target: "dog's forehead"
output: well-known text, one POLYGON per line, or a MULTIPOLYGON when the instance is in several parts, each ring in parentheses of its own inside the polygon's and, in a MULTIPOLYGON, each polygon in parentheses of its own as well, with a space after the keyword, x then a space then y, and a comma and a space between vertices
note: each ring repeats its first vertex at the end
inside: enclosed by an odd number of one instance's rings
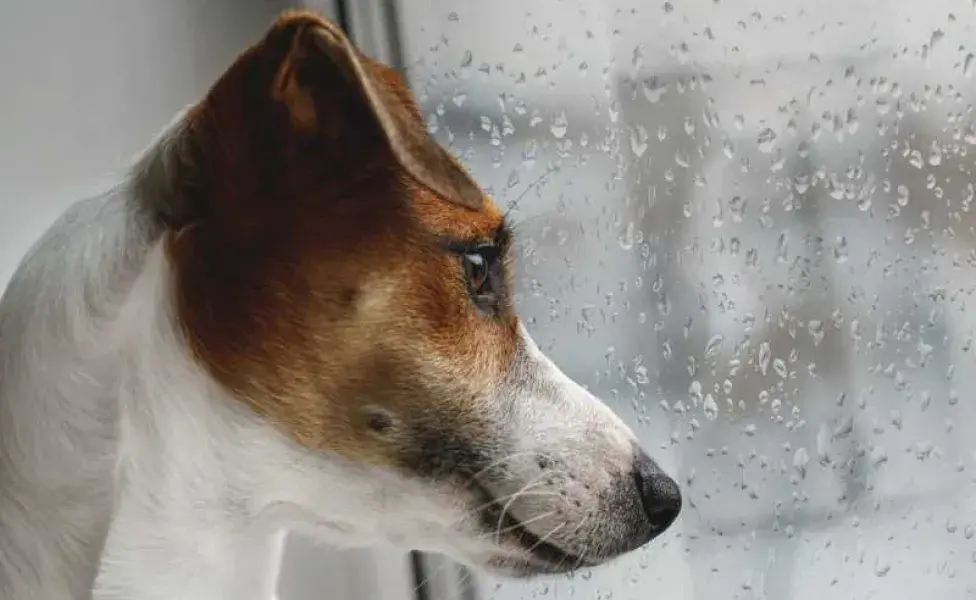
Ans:
POLYGON ((485 194, 480 208, 475 210, 444 199, 432 192, 425 189, 415 189, 408 200, 414 213, 426 230, 436 236, 452 240, 490 242, 504 223, 504 216, 498 205, 485 194))
MULTIPOLYGON (((482 202, 476 210, 450 198, 443 198, 436 193, 417 185, 412 191, 409 199, 415 214, 428 231, 442 237, 461 240, 491 239, 503 223, 503 213, 487 194, 482 194, 482 202)), ((423 119, 412 94, 401 75, 387 66, 365 58, 366 66, 380 82, 392 92, 391 96, 419 123, 423 124, 423 119)))

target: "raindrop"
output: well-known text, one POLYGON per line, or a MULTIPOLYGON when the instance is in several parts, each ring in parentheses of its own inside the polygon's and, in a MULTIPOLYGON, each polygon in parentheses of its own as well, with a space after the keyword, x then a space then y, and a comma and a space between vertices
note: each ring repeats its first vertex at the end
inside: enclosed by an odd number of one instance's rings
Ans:
POLYGON ((635 233, 635 225, 633 221, 629 221, 627 225, 622 233, 618 237, 618 243, 623 250, 628 251, 632 250, 634 246, 636 236, 635 233))
POLYGON ((892 425, 898 430, 902 429, 903 422, 903 418, 901 412, 897 410, 893 410, 890 414, 890 421, 892 425))
POLYGON ((832 436, 833 439, 843 439, 850 435, 853 431, 854 426, 853 417, 847 416, 839 421, 835 427, 832 436))
POLYGON ((682 154, 680 150, 675 152, 675 156, 674 159, 677 166, 684 168, 689 168, 690 164, 688 157, 682 154))
POLYGON ((723 140, 723 152, 728 159, 733 159, 735 155, 735 149, 731 141, 727 139, 723 140))
POLYGON ((842 264, 848 262, 848 244, 846 236, 838 236, 835 244, 833 250, 835 260, 838 264, 842 264))
POLYGON ((510 173, 507 180, 507 186, 509 189, 513 188, 518 184, 520 180, 518 172, 515 168, 510 173))
POLYGON ((930 145, 928 157, 928 163, 932 166, 937 166, 941 164, 943 159, 943 154, 941 146, 934 140, 933 140, 930 145))
POLYGON ((522 152, 522 162, 525 167, 530 168, 535 165, 538 148, 538 143, 535 138, 529 138, 526 143, 525 147, 522 152))
POLYGON ((768 341, 763 341, 760 345, 757 362, 761 373, 764 377, 767 373, 771 356, 770 349, 770 345, 768 341))
POLYGON ((657 77, 652 77, 642 81, 641 88, 646 99, 651 103, 657 103, 661 98, 667 89, 666 84, 659 81, 657 77))
POLYGON ((720 334, 716 334, 709 339, 705 347, 705 358, 712 358, 718 354, 721 348, 722 342, 724 341, 724 337, 720 334))
POLYGON ((877 559, 875 563, 875 575, 878 577, 883 577, 887 576, 891 568, 889 564, 881 559, 877 559))
POLYGON ((566 135, 568 128, 568 120, 565 111, 560 111, 553 115, 550 127, 550 130, 553 136, 558 139, 562 139, 566 135))
POLYGON ((897 190, 897 203, 903 207, 907 206, 910 200, 910 193, 906 185, 898 185, 897 190))
POLYGON ((807 469, 810 460, 808 452, 805 448, 801 447, 796 450, 793 459, 793 465, 802 480, 806 477, 807 469))
POLYGON ((822 423, 818 431, 816 438, 817 453, 818 459, 821 465, 827 465, 831 463, 830 452, 830 445, 832 441, 826 424, 822 423))
POLYGON ((787 262, 788 256, 788 242, 786 232, 782 232, 779 237, 777 242, 776 259, 777 261, 783 263, 787 262))
POLYGON ((636 124, 631 131, 631 148, 635 156, 639 158, 644 154, 648 147, 648 132, 642 125, 636 124))
POLYGON ((770 128, 766 128, 760 132, 757 138, 757 141, 760 152, 765 153, 771 152, 775 144, 776 138, 776 133, 770 128))
POLYGON ((747 251, 746 258, 746 265, 750 267, 756 267, 758 264, 758 250, 755 248, 751 248, 747 251))
POLYGON ((873 467, 876 468, 887 462, 888 458, 886 451, 883 448, 875 446, 871 451, 869 457, 870 462, 873 467))
POLYGON ((718 407, 712 395, 708 394, 705 398, 703 404, 703 411, 706 418, 711 421, 716 419, 718 415, 718 407))
POLYGON ((779 358, 773 359, 773 368, 777 375, 784 379, 786 379, 788 375, 787 367, 784 361, 779 358))
POLYGON ((746 208, 746 203, 741 196, 734 196, 728 203, 728 207, 730 212, 732 221, 736 223, 741 223, 744 217, 746 208))
POLYGON ((825 330, 823 322, 819 320, 810 320, 808 323, 808 331, 814 342, 814 346, 819 345, 824 338, 825 334, 825 330))

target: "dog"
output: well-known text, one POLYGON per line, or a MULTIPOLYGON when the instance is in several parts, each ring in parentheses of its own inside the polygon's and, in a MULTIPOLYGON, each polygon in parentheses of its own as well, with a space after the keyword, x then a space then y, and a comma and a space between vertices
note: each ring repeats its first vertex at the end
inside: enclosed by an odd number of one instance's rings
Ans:
POLYGON ((357 51, 336 25, 310 12, 288 12, 232 64, 201 101, 176 118, 113 190, 72 206, 33 247, 6 288, 0 312, 0 598, 22 600, 243 598, 255 593, 248 582, 273 559, 273 531, 302 526, 339 547, 381 543, 445 554, 475 567, 515 577, 557 573, 603 563, 651 542, 678 517, 682 500, 678 487, 637 444, 634 434, 607 406, 569 378, 541 353, 514 312, 511 223, 451 155, 430 139, 418 109, 400 76, 357 51))

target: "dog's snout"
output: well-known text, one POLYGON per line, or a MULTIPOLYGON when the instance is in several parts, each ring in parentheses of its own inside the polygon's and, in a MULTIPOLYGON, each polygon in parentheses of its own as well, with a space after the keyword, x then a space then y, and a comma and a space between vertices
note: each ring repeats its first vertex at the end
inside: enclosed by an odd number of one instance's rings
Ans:
POLYGON ((650 457, 643 452, 639 452, 635 462, 634 473, 635 481, 644 511, 655 535, 662 532, 675 521, 680 512, 682 505, 682 500, 679 488, 676 482, 665 474, 650 457))

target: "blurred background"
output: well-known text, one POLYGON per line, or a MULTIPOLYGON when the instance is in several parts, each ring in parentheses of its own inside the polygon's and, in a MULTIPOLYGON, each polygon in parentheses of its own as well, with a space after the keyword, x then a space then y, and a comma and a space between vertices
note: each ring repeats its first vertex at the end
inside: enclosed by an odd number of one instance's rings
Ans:
MULTIPOLYGON (((390 549, 339 554, 294 536, 280 572, 278 598, 465 600, 567 599, 976 599, 976 463, 973 337, 976 324, 976 219, 974 200, 976 13, 973 0, 533 0, 316 0, 303 3, 337 19, 367 53, 403 69, 418 98, 432 135, 456 153, 501 205, 515 209, 521 258, 518 300, 530 330, 559 365, 605 398, 684 487, 687 507, 677 524, 649 548, 600 569, 516 584, 474 574, 435 556, 404 556, 390 549)), ((106 0, 92 2, 8 0, 0 5, 0 182, 0 279, 5 282, 26 248, 66 205, 117 176, 182 106, 191 103, 288 2, 273 0, 106 0)))

